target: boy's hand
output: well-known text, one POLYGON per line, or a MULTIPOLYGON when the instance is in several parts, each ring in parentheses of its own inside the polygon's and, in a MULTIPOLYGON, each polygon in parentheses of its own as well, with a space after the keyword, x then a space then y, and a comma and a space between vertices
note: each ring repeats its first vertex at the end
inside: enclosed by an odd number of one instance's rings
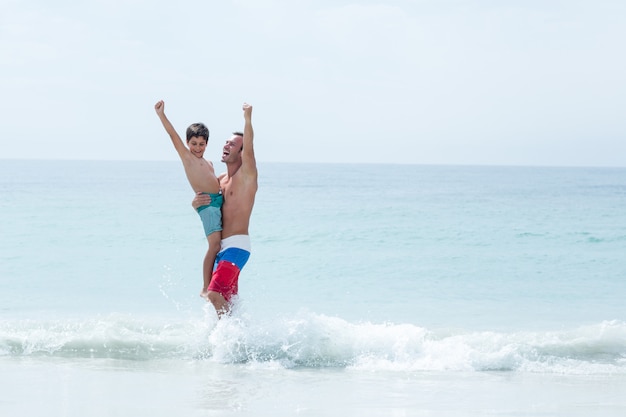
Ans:
POLYGON ((243 107, 244 115, 244 119, 249 121, 250 119, 251 121, 252 106, 247 103, 244 103, 242 109, 243 107))
POLYGON ((157 114, 163 114, 164 112, 164 102, 165 101, 161 100, 157 102, 154 107, 157 114))

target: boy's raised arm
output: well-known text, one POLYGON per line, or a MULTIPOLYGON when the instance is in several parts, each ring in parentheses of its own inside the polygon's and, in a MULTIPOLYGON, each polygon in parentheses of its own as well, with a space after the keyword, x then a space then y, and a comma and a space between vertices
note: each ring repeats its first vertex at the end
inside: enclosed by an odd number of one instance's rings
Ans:
POLYGON ((183 159, 189 156, 188 150, 184 144, 182 140, 176 131, 171 123, 166 116, 164 112, 164 107, 165 105, 163 100, 161 100, 155 104, 155 110, 164 127, 166 131, 170 137, 173 144, 181 159, 183 159))

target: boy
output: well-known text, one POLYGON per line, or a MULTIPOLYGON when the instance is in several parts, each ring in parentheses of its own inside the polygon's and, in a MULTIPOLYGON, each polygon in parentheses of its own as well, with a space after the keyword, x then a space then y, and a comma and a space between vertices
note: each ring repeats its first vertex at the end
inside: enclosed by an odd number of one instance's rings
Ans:
POLYGON ((171 140, 183 164, 187 178, 193 190, 197 193, 205 193, 210 195, 211 199, 210 205, 201 206, 196 209, 202 221, 209 246, 203 262, 203 285, 200 296, 208 300, 208 289, 216 256, 220 248, 222 224, 221 219, 221 209, 223 197, 220 191, 220 185, 214 171, 213 164, 203 158, 208 141, 209 133, 208 129, 203 123, 194 123, 187 128, 186 134, 187 148, 174 128, 165 115, 164 110, 164 101, 161 100, 155 104, 155 110, 171 140))

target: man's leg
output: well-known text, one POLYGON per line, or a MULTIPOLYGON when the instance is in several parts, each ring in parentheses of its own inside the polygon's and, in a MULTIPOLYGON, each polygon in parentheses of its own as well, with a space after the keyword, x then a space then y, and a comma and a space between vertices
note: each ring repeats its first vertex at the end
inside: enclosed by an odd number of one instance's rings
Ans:
POLYGON ((228 314, 230 311, 230 305, 223 296, 219 292, 213 291, 208 291, 208 299, 213 305, 219 318, 221 318, 223 314, 228 314))
POLYGON ((231 298, 238 293, 238 280, 241 268, 245 265, 250 255, 249 251, 244 249, 233 247, 227 247, 218 254, 219 261, 213 273, 209 287, 208 297, 215 309, 219 317, 225 314, 229 314, 231 310, 231 298))

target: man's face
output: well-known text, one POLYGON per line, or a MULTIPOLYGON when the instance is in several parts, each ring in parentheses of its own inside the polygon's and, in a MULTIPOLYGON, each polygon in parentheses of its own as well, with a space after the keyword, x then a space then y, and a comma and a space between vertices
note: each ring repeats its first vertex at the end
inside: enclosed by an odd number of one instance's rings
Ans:
POLYGON ((221 161, 225 163, 236 161, 241 155, 241 151, 243 144, 243 139, 241 136, 233 135, 226 142, 223 148, 223 152, 221 161))
POLYGON ((204 153, 206 149, 207 143, 204 137, 193 136, 189 139, 188 144, 189 149, 192 154, 198 158, 202 158, 204 153))

